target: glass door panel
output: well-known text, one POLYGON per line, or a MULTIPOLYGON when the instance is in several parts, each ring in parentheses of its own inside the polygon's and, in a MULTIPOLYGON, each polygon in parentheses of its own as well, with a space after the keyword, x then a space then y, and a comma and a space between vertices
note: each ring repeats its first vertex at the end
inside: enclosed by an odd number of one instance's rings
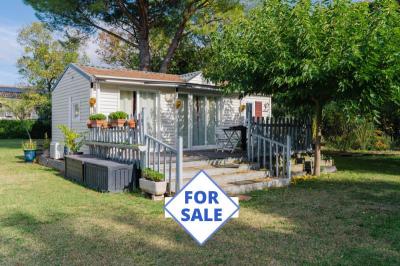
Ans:
POLYGON ((182 106, 181 107, 178 111, 178 134, 183 137, 183 148, 187 148, 189 144, 188 141, 188 119, 189 121, 188 112, 188 95, 186 94, 179 94, 178 97, 182 102, 182 106))
POLYGON ((119 110, 122 111, 126 112, 131 118, 133 115, 133 92, 131 91, 120 91, 120 105, 119 110))
POLYGON ((215 141, 216 136, 217 118, 217 99, 214 97, 207 97, 208 105, 207 130, 207 145, 215 145, 216 143, 216 139, 215 141))
POLYGON ((146 125, 147 134, 156 137, 157 114, 156 109, 156 95, 155 93, 147 92, 140 92, 139 99, 139 104, 141 108, 144 108, 145 123, 146 125))
POLYGON ((197 146, 206 145, 206 139, 205 141, 206 136, 205 127, 206 118, 205 116, 206 112, 205 108, 206 104, 206 97, 202 96, 193 95, 193 103, 192 118, 193 122, 192 137, 192 144, 193 146, 197 146))

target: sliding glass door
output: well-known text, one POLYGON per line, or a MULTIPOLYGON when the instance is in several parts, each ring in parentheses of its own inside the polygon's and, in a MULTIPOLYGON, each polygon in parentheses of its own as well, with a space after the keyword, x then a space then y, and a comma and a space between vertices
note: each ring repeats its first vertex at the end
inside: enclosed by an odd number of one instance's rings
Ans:
POLYGON ((157 98, 157 94, 152 92, 146 92, 140 91, 139 94, 139 103, 140 109, 144 108, 145 121, 146 125, 146 129, 148 134, 156 137, 157 129, 157 113, 156 106, 157 98))
POLYGON ((210 96, 205 96, 193 95, 192 121, 192 146, 201 146, 216 145, 215 135, 217 124, 217 98, 210 96))
POLYGON ((189 120, 188 99, 188 95, 186 94, 179 94, 178 97, 181 100, 182 104, 178 111, 178 135, 183 137, 183 147, 188 149, 189 145, 189 120))
POLYGON ((207 115, 207 123, 206 127, 207 133, 207 145, 215 145, 216 143, 216 137, 217 117, 217 98, 213 97, 207 97, 207 102, 208 102, 207 106, 208 110, 207 115))
POLYGON ((193 100, 192 119, 193 123, 192 130, 192 146, 202 146, 206 145, 206 136, 205 132, 206 128, 206 98, 205 96, 201 96, 193 95, 193 100))

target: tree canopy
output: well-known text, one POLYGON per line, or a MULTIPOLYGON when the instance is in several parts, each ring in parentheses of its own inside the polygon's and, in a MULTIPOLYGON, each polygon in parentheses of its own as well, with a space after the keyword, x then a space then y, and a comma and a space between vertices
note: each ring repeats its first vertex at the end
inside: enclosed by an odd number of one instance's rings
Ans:
MULTIPOLYGON (((62 1, 50 0, 23 0, 35 9, 39 18, 57 29, 64 30, 64 27, 73 27, 86 34, 93 34, 99 32, 106 33, 107 39, 115 44, 125 46, 132 51, 137 53, 137 63, 140 70, 152 70, 152 66, 157 65, 160 72, 167 72, 180 44, 188 35, 195 34, 213 27, 217 27, 220 21, 224 19, 229 12, 241 9, 240 0, 135 0, 131 1, 127 0, 66 0, 62 1), (162 32, 166 38, 161 57, 153 56, 155 50, 151 51, 151 42, 157 35, 153 33, 162 32), (156 64, 151 60, 161 60, 160 64, 156 64), (121 42, 116 44, 115 40, 121 42)), ((193 44, 202 45, 193 38, 193 44)))
POLYGON ((26 80, 30 86, 42 92, 50 93, 52 88, 60 74, 64 71, 65 67, 70 63, 77 62, 79 55, 77 51, 80 43, 68 41, 63 42, 59 40, 54 39, 51 31, 46 28, 44 24, 36 22, 20 30, 18 37, 18 42, 23 48, 23 55, 18 59, 17 64, 20 73, 26 80))
POLYGON ((320 127, 323 106, 333 101, 347 101, 360 107, 372 110, 386 99, 399 100, 400 92, 400 16, 398 3, 390 0, 380 0, 372 2, 353 2, 349 0, 342 0, 315 2, 310 0, 292 1, 270 0, 254 10, 245 18, 224 26, 223 30, 213 35, 213 53, 205 74, 215 82, 228 84, 224 89, 245 94, 257 93, 278 96, 291 108, 310 106, 315 110, 316 133, 315 174, 319 175, 319 163, 321 132, 320 127))

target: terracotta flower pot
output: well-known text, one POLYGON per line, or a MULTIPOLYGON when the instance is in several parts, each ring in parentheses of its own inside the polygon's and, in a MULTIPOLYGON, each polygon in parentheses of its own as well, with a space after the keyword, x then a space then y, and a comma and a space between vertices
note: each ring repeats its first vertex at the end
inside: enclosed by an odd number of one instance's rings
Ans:
POLYGON ((102 127, 102 126, 105 121, 106 120, 91 120, 91 127, 93 128, 97 128, 102 127))
POLYGON ((90 120, 88 120, 86 124, 88 128, 91 128, 92 126, 92 121, 90 120))
POLYGON ((124 119, 115 119, 111 120, 111 126, 114 127, 123 127, 125 124, 126 120, 124 119))
POLYGON ((102 127, 105 128, 109 128, 109 125, 108 121, 104 120, 102 127))
POLYGON ((136 123, 134 119, 130 119, 128 122, 128 126, 131 128, 135 128, 136 127, 136 123))

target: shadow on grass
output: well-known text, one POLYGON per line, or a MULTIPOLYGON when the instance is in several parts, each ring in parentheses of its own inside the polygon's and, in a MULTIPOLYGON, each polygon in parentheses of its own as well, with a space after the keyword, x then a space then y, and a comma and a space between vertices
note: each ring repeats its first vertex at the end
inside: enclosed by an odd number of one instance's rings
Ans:
MULTIPOLYGON (((165 265, 196 264, 253 264, 370 264, 398 264, 400 260, 399 231, 400 227, 399 220, 394 218, 400 218, 399 205, 386 197, 394 197, 397 201, 400 196, 400 185, 382 182, 342 182, 318 179, 301 183, 286 189, 251 192, 252 200, 241 203, 241 218, 232 220, 201 248, 174 222, 163 218, 162 203, 144 202, 144 206, 156 209, 151 213, 146 213, 133 204, 120 205, 108 204, 96 211, 87 213, 78 213, 79 205, 74 213, 64 213, 54 209, 45 211, 44 215, 38 216, 19 211, 11 211, 0 220, 0 228, 11 227, 38 242, 40 249, 36 246, 29 247, 21 241, 2 243, 15 251, 20 250, 25 253, 23 257, 33 261, 17 261, 23 263, 36 262, 58 264, 161 264, 165 265)), ((132 197, 134 201, 143 199, 132 197)))

